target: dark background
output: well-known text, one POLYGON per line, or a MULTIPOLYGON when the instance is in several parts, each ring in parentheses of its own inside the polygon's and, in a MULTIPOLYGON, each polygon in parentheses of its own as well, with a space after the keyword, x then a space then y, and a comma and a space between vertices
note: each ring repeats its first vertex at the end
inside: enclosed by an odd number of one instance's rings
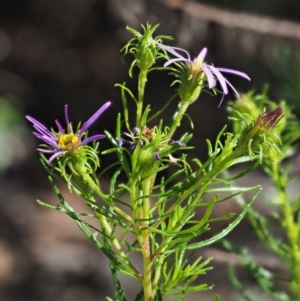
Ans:
MULTIPOLYGON (((108 99, 113 101, 113 105, 93 127, 91 131, 113 130, 117 113, 121 110, 121 100, 119 90, 113 84, 125 81, 134 89, 136 84, 127 74, 129 57, 122 62, 120 49, 131 36, 124 28, 128 25, 140 30, 140 23, 161 23, 157 33, 172 35, 175 39, 172 43, 190 50, 195 57, 204 46, 209 49, 207 63, 245 71, 253 79, 250 83, 234 77, 229 79, 241 93, 255 88, 258 92, 268 83, 270 97, 277 100, 284 98, 293 104, 299 113, 300 59, 299 55, 300 7, 299 1, 293 0, 246 1, 222 0, 195 2, 191 1, 93 0, 0 0, 0 150, 2 155, 0 161, 0 299, 6 301, 49 300, 88 300, 104 300, 105 294, 112 294, 111 282, 106 260, 83 236, 67 216, 41 208, 36 204, 35 199, 40 198, 51 203, 58 203, 47 181, 47 175, 40 165, 35 149, 38 143, 31 135, 31 127, 23 117, 28 114, 35 117, 48 126, 53 126, 56 118, 63 121, 63 106, 68 102, 71 119, 75 123, 86 119, 108 99), (251 19, 254 13, 257 19, 251 19)), ((195 155, 206 158, 205 138, 213 139, 227 121, 226 101, 235 98, 230 94, 221 108, 217 108, 219 99, 205 95, 196 103, 190 113, 195 123, 195 132, 193 142, 196 146, 195 155)), ((154 110, 170 96, 170 79, 164 74, 156 74, 150 77, 146 100, 152 104, 154 110)), ((219 263, 209 283, 218 283, 216 290, 202 298, 211 301, 216 293, 221 292, 225 300, 238 300, 226 281, 224 266, 229 260, 223 252, 214 255, 219 263)), ((85 207, 73 196, 69 196, 79 209, 85 207)), ((112 158, 102 158, 103 167, 111 162, 112 158)), ((237 210, 233 204, 221 210, 237 210)), ((254 242, 250 233, 247 242, 254 242)), ((67 189, 62 187, 63 191, 68 194, 67 189)), ((239 240, 238 232, 234 237, 239 240)), ((264 261, 263 253, 259 258, 264 261)), ((170 118, 167 112, 164 118, 170 118)), ((218 250, 212 250, 207 256, 218 250)), ((241 278, 247 280, 246 274, 241 278)))

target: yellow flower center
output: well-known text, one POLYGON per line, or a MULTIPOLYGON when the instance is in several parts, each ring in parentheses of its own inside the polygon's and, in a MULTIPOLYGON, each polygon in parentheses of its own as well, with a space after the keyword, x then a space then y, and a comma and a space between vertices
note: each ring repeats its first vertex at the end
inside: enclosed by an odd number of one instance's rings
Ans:
POLYGON ((193 63, 191 65, 191 74, 195 75, 193 76, 198 76, 201 71, 202 71, 202 67, 204 63, 201 61, 197 59, 194 59, 193 63))
POLYGON ((58 139, 58 144, 61 148, 63 150, 70 152, 74 151, 79 146, 80 142, 78 136, 77 136, 73 134, 66 134, 62 136, 58 139))

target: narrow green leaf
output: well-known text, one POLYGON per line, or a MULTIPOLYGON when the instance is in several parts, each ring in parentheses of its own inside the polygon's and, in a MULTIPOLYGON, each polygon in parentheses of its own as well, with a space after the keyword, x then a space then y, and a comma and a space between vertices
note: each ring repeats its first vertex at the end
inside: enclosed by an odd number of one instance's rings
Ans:
POLYGON ((54 206, 44 202, 38 199, 37 202, 38 204, 48 209, 57 210, 58 210, 57 207, 58 206, 54 206))
POLYGON ((237 226, 244 217, 248 210, 251 206, 255 200, 259 192, 259 190, 252 199, 251 201, 244 209, 235 220, 235 221, 229 224, 228 227, 216 235, 211 238, 210 238, 198 243, 191 244, 187 246, 187 250, 192 249, 198 248, 202 248, 205 246, 210 245, 225 237, 227 235, 237 226))

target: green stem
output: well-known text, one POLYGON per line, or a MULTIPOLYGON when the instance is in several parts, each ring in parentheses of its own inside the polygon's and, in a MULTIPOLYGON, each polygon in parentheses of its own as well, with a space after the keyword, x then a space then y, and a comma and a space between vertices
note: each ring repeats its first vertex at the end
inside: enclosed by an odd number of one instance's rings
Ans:
MULTIPOLYGON (((111 227, 105 216, 99 213, 96 213, 101 225, 105 230, 106 234, 110 237, 112 243, 119 255, 130 268, 135 273, 136 277, 142 281, 142 277, 141 275, 134 266, 131 262, 128 257, 124 252, 119 242, 115 237, 114 235, 111 227)), ((121 216, 125 218, 131 223, 132 223, 132 218, 120 209, 114 205, 109 202, 109 197, 102 192, 100 188, 94 181, 90 176, 90 175, 84 172, 80 172, 80 174, 83 180, 88 183, 89 187, 99 196, 109 204, 115 212, 116 212, 121 216)))
POLYGON ((99 220, 101 225, 105 230, 106 235, 109 237, 113 245, 117 251, 119 255, 124 261, 131 269, 139 280, 142 281, 142 276, 130 261, 128 257, 123 251, 121 246, 118 241, 113 234, 112 229, 110 225, 107 221, 106 217, 101 214, 97 214, 97 216, 99 220))
POLYGON ((143 278, 144 297, 145 301, 149 301, 153 300, 153 294, 151 277, 152 279, 152 265, 153 263, 151 259, 150 237, 150 233, 148 229, 150 216, 149 215, 150 204, 149 195, 151 191, 152 187, 152 178, 150 177, 144 180, 143 187, 143 194, 147 196, 143 199, 142 218, 141 226, 142 236, 143 261, 144 279, 143 278))
POLYGON ((141 69, 138 80, 138 98, 136 116, 137 114, 136 126, 140 128, 141 127, 141 123, 143 104, 145 88, 147 80, 147 72, 142 70, 141 69))
POLYGON ((116 206, 110 201, 110 197, 101 191, 99 183, 97 185, 94 181, 90 176, 89 174, 84 172, 80 172, 80 174, 83 180, 88 183, 89 186, 92 190, 94 192, 102 199, 120 216, 132 224, 133 224, 133 222, 132 217, 116 206))
POLYGON ((289 204, 286 194, 281 197, 282 204, 281 204, 283 212, 284 218, 284 227, 288 237, 292 252, 292 261, 291 265, 293 272, 293 280, 291 284, 291 290, 293 295, 295 299, 293 300, 300 300, 300 252, 298 238, 299 240, 299 227, 294 221, 294 213, 292 209, 289 204))
MULTIPOLYGON (((155 175, 146 178, 142 183, 141 186, 138 186, 136 177, 133 176, 131 184, 131 203, 133 212, 136 235, 140 245, 143 258, 143 277, 142 282, 144 294, 144 300, 149 301, 153 300, 154 296, 154 292, 152 286, 152 268, 153 262, 151 257, 150 236, 150 231, 148 230, 150 215, 150 201, 149 196, 152 190, 153 185, 154 181, 155 175), (141 197, 143 197, 141 207, 138 201, 141 197)), ((139 178, 143 176, 144 175, 140 175, 139 178)))
MULTIPOLYGON (((215 166, 189 188, 185 190, 171 206, 165 213, 164 216, 168 216, 171 212, 175 210, 176 207, 180 204, 199 187, 201 187, 198 193, 193 199, 198 200, 205 189, 214 178, 219 174, 229 167, 231 162, 236 158, 243 154, 244 150, 242 148, 238 148, 240 149, 237 149, 230 155, 215 166), (204 185, 204 183, 207 183, 204 188, 203 183, 204 185)), ((163 221, 163 217, 162 219, 158 219, 152 226, 154 228, 158 227, 158 225, 163 221)))
POLYGON ((128 258, 124 252, 123 251, 118 241, 114 236, 112 232, 112 229, 110 225, 107 221, 106 217, 103 215, 98 213, 97 216, 100 222, 101 226, 105 229, 105 233, 106 233, 108 237, 110 237, 112 243, 115 248, 123 260, 127 262, 125 263, 128 263, 128 258))
POLYGON ((167 138, 170 139, 171 139, 175 131, 180 125, 181 120, 186 111, 190 104, 190 102, 188 101, 181 101, 179 104, 179 108, 177 112, 176 113, 173 118, 173 122, 168 132, 167 138))
POLYGON ((283 215, 283 220, 282 225, 288 238, 289 244, 291 248, 291 254, 292 260, 290 263, 293 275, 293 280, 290 285, 291 292, 293 295, 294 300, 300 300, 300 257, 299 234, 299 226, 294 220, 294 212, 290 204, 288 195, 285 188, 287 185, 287 183, 281 183, 286 178, 281 176, 277 164, 273 164, 273 169, 274 173, 272 175, 273 181, 278 191, 279 197, 279 204, 281 208, 283 215))

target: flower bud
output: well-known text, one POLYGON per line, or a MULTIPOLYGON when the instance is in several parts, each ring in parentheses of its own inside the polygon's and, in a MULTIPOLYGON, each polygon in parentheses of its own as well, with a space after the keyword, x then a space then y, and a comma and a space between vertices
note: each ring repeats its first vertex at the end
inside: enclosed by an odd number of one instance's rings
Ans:
POLYGON ((253 137, 256 135, 264 134, 265 135, 269 134, 275 127, 283 116, 282 108, 278 107, 272 111, 270 111, 270 107, 268 107, 264 113, 259 115, 250 133, 253 137))
POLYGON ((251 153, 263 152, 266 155, 273 154, 272 157, 275 157, 275 153, 280 152, 278 148, 278 143, 280 143, 280 139, 277 134, 274 130, 279 122, 283 117, 283 112, 281 107, 278 107, 271 111, 268 106, 264 113, 258 116, 254 123, 249 124, 241 134, 240 141, 240 147, 248 147, 251 153))
POLYGON ((156 59, 156 47, 154 43, 153 44, 152 34, 151 30, 150 32, 145 30, 145 32, 138 44, 136 55, 137 64, 142 71, 146 71, 150 69, 154 64, 156 59))
POLYGON ((127 28, 135 37, 129 41, 124 47, 125 54, 130 53, 134 55, 135 59, 130 68, 130 74, 133 67, 136 65, 142 70, 140 71, 146 72, 153 66, 156 60, 159 51, 156 46, 155 41, 152 36, 158 25, 152 27, 147 23, 146 27, 142 26, 144 31, 143 34, 131 28, 127 27, 127 28))

